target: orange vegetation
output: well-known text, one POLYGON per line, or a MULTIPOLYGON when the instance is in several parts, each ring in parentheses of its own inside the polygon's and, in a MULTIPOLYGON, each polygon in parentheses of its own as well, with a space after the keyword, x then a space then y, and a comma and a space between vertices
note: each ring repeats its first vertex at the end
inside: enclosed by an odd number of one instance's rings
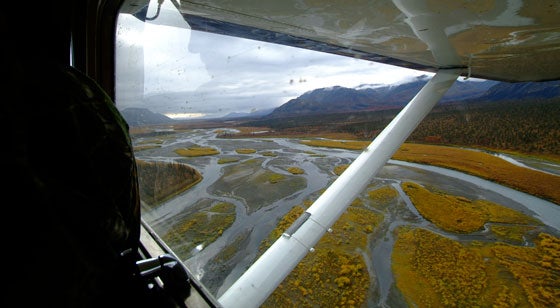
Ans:
POLYGON ((160 145, 155 145, 151 144, 153 145, 142 145, 134 146, 133 148, 134 152, 137 152, 152 149, 156 148, 160 148, 162 146, 160 145))
MULTIPOLYGON (((333 227, 334 232, 326 234, 315 247, 315 251, 307 255, 267 300, 261 307, 359 307, 364 305, 370 285, 370 275, 360 252, 366 249, 368 236, 384 218, 363 207, 361 200, 357 199, 340 218, 333 227)), ((263 244, 261 250, 265 249, 304 212, 304 207, 296 206, 280 221, 277 227, 263 244)))
MULTIPOLYGON (((240 134, 238 135, 248 134, 250 135, 255 133, 256 132, 266 131, 270 131, 270 128, 264 127, 252 127, 240 126, 236 126, 235 129, 239 131, 238 132, 233 134, 235 135, 240 134)), ((220 130, 216 132, 218 133, 222 133, 224 132, 220 130)))
POLYGON ((502 244, 498 244, 492 249, 500 264, 504 266, 511 272, 523 289, 533 307, 560 307, 560 239, 549 234, 541 233, 538 238, 535 247, 521 247, 502 244))
POLYGON ((220 133, 217 137, 224 138, 245 138, 249 137, 270 138, 308 138, 313 137, 335 139, 356 139, 355 135, 351 133, 339 132, 332 132, 326 131, 321 127, 310 127, 289 129, 276 130, 265 127, 236 127, 234 128, 240 131, 233 133, 229 132, 225 133, 220 133))
POLYGON ((256 150, 255 149, 245 148, 238 148, 240 149, 236 149, 235 151, 240 154, 251 154, 256 152, 256 150))
POLYGON ((523 224, 541 224, 534 219, 503 206, 491 202, 486 200, 471 200, 464 197, 450 195, 441 193, 433 192, 416 183, 410 182, 406 182, 402 184, 402 188, 409 197, 414 205, 422 216, 444 230, 452 232, 465 233, 481 230, 486 222, 512 223, 523 224))
POLYGON ((298 167, 290 167, 286 170, 292 174, 303 174, 305 173, 304 170, 298 167))
MULTIPOLYGON (((452 169, 478 176, 551 201, 560 204, 560 189, 560 176, 545 173, 514 165, 500 158, 490 154, 478 151, 451 147, 421 144, 404 143, 393 156, 393 159, 431 165, 452 169)), ((330 147, 357 150, 366 148, 369 142, 357 141, 311 140, 301 142, 313 146, 330 147)))
POLYGON ((408 161, 417 163, 434 165, 457 170, 497 182, 504 185, 550 200, 560 205, 560 176, 545 173, 514 165, 500 158, 493 155, 477 151, 450 147, 406 143, 394 154, 393 159, 408 161))
POLYGON ((349 166, 349 164, 345 164, 336 166, 335 167, 333 170, 333 173, 337 175, 341 175, 349 166))
POLYGON ((377 188, 368 192, 369 199, 373 201, 375 205, 382 205, 387 204, 391 201, 398 196, 398 194, 396 190, 389 186, 382 186, 384 187, 377 188))
POLYGON ((480 299, 484 289, 487 285, 487 278, 484 269, 484 260, 480 255, 467 249, 457 242, 443 237, 424 229, 415 229, 399 228, 398 233, 398 239, 395 244, 392 257, 392 266, 397 286, 402 292, 410 306, 427 307, 470 307, 481 306, 480 299))
POLYGON ((343 140, 339 141, 335 140, 327 140, 321 139, 319 140, 316 139, 312 140, 303 140, 299 142, 310 146, 314 146, 334 148, 338 148, 354 150, 361 150, 365 148, 371 142, 357 141, 347 141, 343 140))
POLYGON ((530 231, 535 230, 534 226, 507 225, 491 225, 490 228, 491 232, 496 235, 498 239, 518 244, 523 244, 525 235, 529 233, 530 231))
POLYGON ((409 305, 419 307, 545 307, 560 307, 560 239, 551 235, 542 233, 538 236, 535 247, 514 246, 501 243, 484 243, 473 242, 469 245, 465 245, 424 229, 402 227, 397 230, 398 238, 395 244, 392 256, 392 266, 397 286, 401 291, 409 305))
POLYGON ((237 157, 227 157, 225 158, 220 158, 217 163, 220 164, 225 164, 235 162, 237 162, 241 159, 237 157))
POLYGON ((220 153, 217 149, 209 147, 202 147, 194 146, 196 147, 184 148, 176 149, 175 152, 179 155, 187 157, 195 157, 200 156, 215 155, 220 153))
POLYGON ((275 152, 271 151, 265 151, 261 153, 264 156, 275 157, 278 155, 275 152))

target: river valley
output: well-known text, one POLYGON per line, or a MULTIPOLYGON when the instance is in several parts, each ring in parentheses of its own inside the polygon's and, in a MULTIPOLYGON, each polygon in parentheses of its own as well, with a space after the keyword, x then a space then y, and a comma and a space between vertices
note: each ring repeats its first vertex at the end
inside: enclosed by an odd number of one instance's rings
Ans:
MULTIPOLYGON (((276 226, 279 220, 295 206, 309 200, 315 200, 327 186, 338 177, 332 170, 337 166, 349 164, 362 152, 332 148, 312 147, 299 143, 299 139, 279 138, 227 139, 218 138, 215 129, 200 129, 174 133, 171 138, 166 138, 155 147, 136 152, 136 158, 148 161, 173 161, 190 165, 203 175, 202 181, 176 197, 143 214, 143 219, 160 235, 165 234, 179 221, 197 209, 205 199, 232 203, 235 207, 235 220, 214 242, 201 244, 184 254, 179 254, 191 272, 218 298, 256 259, 260 244, 276 226), (263 171, 281 175, 287 179, 282 184, 263 186, 251 187, 250 177, 263 171), (217 148, 219 155, 193 157, 183 157, 176 154, 174 150, 193 146, 217 148), (223 253, 234 242, 237 250, 224 258, 223 253), (302 174, 293 174, 287 171, 292 166, 303 170, 302 174), (255 149, 253 153, 238 153, 237 149, 255 149), (228 163, 219 163, 224 158, 233 159, 228 163)), ((401 187, 403 182, 414 182, 446 194, 477 200, 487 200, 515 210, 543 222, 536 229, 560 237, 560 205, 460 172, 432 166, 390 160, 371 181, 367 189, 357 197, 367 200, 369 190, 387 186, 392 187, 397 193, 397 197, 381 205, 365 204, 371 211, 383 215, 383 220, 369 236, 367 250, 362 253, 372 279, 366 302, 368 307, 396 307, 407 306, 396 288, 391 265, 391 256, 395 240, 393 232, 399 226, 421 227, 456 241, 495 241, 496 237, 489 231, 489 226, 485 226, 484 230, 463 234, 453 233, 442 230, 421 215, 401 187)), ((560 166, 547 163, 544 172, 558 172, 560 166)), ((504 155, 504 159, 523 165, 522 161, 504 155)), ((146 144, 149 140, 138 138, 133 142, 146 144)), ((539 168, 539 164, 532 164, 529 168, 539 168)))

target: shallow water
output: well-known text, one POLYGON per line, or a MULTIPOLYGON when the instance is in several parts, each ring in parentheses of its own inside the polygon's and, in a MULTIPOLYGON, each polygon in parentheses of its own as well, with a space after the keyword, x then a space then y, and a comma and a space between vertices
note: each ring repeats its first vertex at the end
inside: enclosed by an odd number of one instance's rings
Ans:
MULTIPOLYGON (((166 232, 175 220, 181 217, 180 213, 193 206, 199 200, 207 198, 229 202, 236 206, 236 220, 217 240, 198 251, 184 260, 185 264, 199 279, 208 283, 208 288, 218 297, 254 262, 260 242, 266 238, 279 219, 294 206, 316 195, 336 178, 332 170, 337 165, 348 164, 359 155, 360 151, 310 147, 291 139, 217 139, 211 130, 196 130, 177 134, 175 139, 166 141, 161 148, 142 151, 136 154, 136 158, 150 160, 177 161, 191 165, 203 175, 203 180, 187 191, 146 214, 144 218, 160 235, 166 232), (238 156, 241 162, 254 158, 264 159, 259 167, 278 173, 287 174, 286 167, 297 166, 306 172, 301 176, 307 180, 307 187, 284 197, 248 215, 246 211, 247 206, 242 198, 216 193, 214 184, 223 176, 224 168, 232 164, 217 164, 220 156, 238 156), (244 236, 240 250, 229 264, 222 264, 223 271, 215 272, 216 264, 211 264, 212 260, 232 241, 240 235, 244 236), (220 155, 206 157, 188 158, 180 157, 172 151, 181 147, 188 147, 194 145, 215 147, 221 150, 220 155), (234 151, 239 148, 252 148, 258 151, 253 154, 239 154, 234 151), (261 152, 266 150, 276 153, 276 157, 263 156, 261 152)), ((392 205, 384 210, 385 220, 370 239, 369 249, 365 254, 366 262, 376 281, 368 299, 369 306, 400 305, 399 296, 395 294, 394 282, 391 270, 391 255, 394 242, 392 230, 401 225, 422 226, 440 234, 457 240, 466 239, 486 239, 487 232, 465 235, 449 234, 438 229, 421 216, 400 187, 402 181, 412 181, 431 186, 446 193, 474 199, 489 200, 514 209, 536 218, 546 224, 545 231, 560 234, 560 206, 491 182, 455 171, 442 168, 391 160, 372 180, 372 184, 382 183, 394 187, 399 195, 392 205)), ((363 193, 362 198, 367 198, 367 192, 363 193)))

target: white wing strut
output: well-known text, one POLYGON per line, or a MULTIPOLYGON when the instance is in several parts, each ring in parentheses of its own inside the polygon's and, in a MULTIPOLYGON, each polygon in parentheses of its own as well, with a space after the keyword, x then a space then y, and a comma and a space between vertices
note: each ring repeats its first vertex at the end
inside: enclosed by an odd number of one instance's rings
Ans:
POLYGON ((313 247, 346 210, 348 206, 358 195, 385 164, 452 85, 460 73, 459 68, 439 71, 356 159, 292 226, 218 299, 220 304, 227 308, 234 307, 259 307, 313 247))

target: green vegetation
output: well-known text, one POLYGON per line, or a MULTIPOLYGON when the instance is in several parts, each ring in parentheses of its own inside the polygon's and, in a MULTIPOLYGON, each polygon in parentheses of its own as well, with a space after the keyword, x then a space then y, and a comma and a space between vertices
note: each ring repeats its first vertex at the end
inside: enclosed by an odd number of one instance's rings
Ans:
POLYGON ((238 252, 239 254, 239 248, 242 242, 246 240, 248 235, 250 234, 247 233, 241 233, 223 249, 220 252, 215 258, 214 262, 224 263, 230 261, 238 252))
POLYGON ((139 193, 142 201, 149 206, 155 206, 168 199, 179 194, 188 189, 202 180, 201 174, 195 169, 187 165, 173 162, 149 162, 137 159, 136 163, 138 170, 139 193))
MULTIPOLYGON (((436 107, 420 124, 406 141, 410 142, 453 145, 488 148, 500 151, 513 151, 535 155, 543 155, 560 161, 560 117, 560 98, 555 98, 548 100, 532 100, 495 103, 483 102, 477 104, 461 105, 444 105, 436 107)), ((294 117, 262 120, 248 122, 243 125, 267 126, 277 136, 306 137, 317 136, 334 139, 363 140, 373 140, 401 109, 397 108, 391 110, 367 111, 338 114, 307 115, 294 117)))
POLYGON ((235 219, 235 205, 223 202, 216 202, 205 208, 186 216, 181 220, 170 228, 168 232, 163 235, 162 239, 173 248, 176 253, 185 259, 192 255, 192 250, 196 247, 200 245, 204 247, 210 244, 214 241, 228 228, 232 225, 235 219))
POLYGON ((518 225, 491 225, 490 228, 491 232, 496 235, 499 240, 506 242, 510 242, 516 244, 523 244, 525 235, 532 231, 536 229, 534 226, 518 225))
POLYGON ((148 150, 154 149, 161 148, 161 145, 139 145, 134 147, 134 152, 138 152, 148 150))
POLYGON ((161 144, 165 141, 163 139, 157 138, 155 139, 148 139, 141 141, 137 143, 138 145, 155 144, 161 144))
POLYGON ((157 138, 159 139, 147 139, 140 142, 138 142, 134 145, 133 150, 136 152, 157 148, 160 148, 162 143, 165 142, 163 141, 165 140, 157 138))
POLYGON ((237 164, 228 165, 223 168, 224 175, 214 183, 210 188, 217 194, 228 196, 235 196, 244 200, 249 214, 275 201, 288 196, 306 187, 306 179, 300 176, 279 174, 262 168, 261 165, 265 158, 258 158, 245 160, 237 164))
POLYGON ((511 150, 525 153, 558 155, 560 151, 560 100, 555 99, 547 101, 490 103, 471 106, 465 110, 451 110, 434 112, 423 121, 413 133, 409 139, 410 141, 425 142, 434 142, 448 144, 483 147, 504 150, 511 150))
POLYGON ((315 152, 311 151, 304 151, 304 153, 309 155, 313 157, 325 157, 325 155, 323 154, 319 154, 315 152))
POLYGON ((217 149, 209 147, 200 147, 197 146, 193 147, 177 149, 174 151, 179 155, 186 157, 195 157, 202 156, 215 155, 220 153, 217 149))
MULTIPOLYGON (((485 242, 467 240, 455 241, 423 228, 400 227, 395 230, 396 240, 392 255, 392 266, 396 286, 410 307, 560 307, 560 238, 541 232, 545 229, 540 222, 507 207, 484 200, 477 200, 445 193, 411 182, 404 182, 402 187, 422 216, 446 232, 465 233, 481 231, 486 225, 491 232, 483 235, 485 242)), ((409 139, 422 143, 433 143, 438 145, 405 143, 394 155, 394 159, 434 165, 457 170, 497 182, 560 204, 560 177, 515 166, 490 154, 440 145, 451 143, 544 155, 558 159, 558 109, 559 104, 551 104, 549 114, 542 115, 543 126, 531 122, 540 120, 529 114, 527 121, 506 121, 509 106, 501 106, 494 115, 499 121, 492 120, 476 108, 465 111, 445 110, 429 115, 409 139), (475 130, 478 137, 470 140, 467 132, 475 130)), ((375 277, 368 271, 362 255, 367 254, 368 237, 377 232, 384 217, 377 213, 401 204, 397 190, 389 185, 379 187, 372 185, 365 198, 357 198, 333 227, 334 232, 326 234, 317 245, 313 253, 309 253, 265 303, 262 307, 281 307, 366 306, 370 287, 375 285, 375 277)), ((223 167, 224 175, 212 187, 216 193, 243 200, 249 213, 304 188, 306 179, 298 175, 304 171, 296 167, 287 168, 291 175, 278 174, 261 168, 262 157, 223 167)), ((189 257, 196 245, 207 246, 232 224, 235 218, 233 205, 214 201, 211 205, 199 206, 179 220, 164 237, 182 257, 189 257)), ((354 133, 347 141, 323 140, 307 140, 301 142, 311 146, 332 147, 361 151, 369 142, 350 139, 375 136, 387 121, 380 119, 367 127, 356 122, 337 125, 336 129, 354 133)), ((307 202, 292 209, 260 245, 261 252, 275 241, 312 202, 307 202)), ((234 262, 240 252, 236 249, 247 240, 249 232, 239 235, 217 255, 215 262, 234 262)), ((270 136, 304 136, 311 130, 318 134, 320 126, 307 126, 283 131, 270 130, 270 136)), ((216 149, 193 147, 187 156, 214 155, 219 153, 216 149)), ((332 171, 337 175, 341 174, 349 165, 338 165, 332 171)), ((256 153, 255 149, 236 149, 239 154, 256 153)), ((218 163, 239 162, 234 158, 220 158, 218 163)), ((157 204, 166 198, 161 192, 152 203, 157 204)), ((274 151, 263 151, 262 156, 277 156, 274 151)), ((252 135, 255 128, 247 128, 242 134, 252 135)), ((155 184, 148 184, 140 190, 152 189, 155 184)), ((164 176, 153 171, 150 176, 157 178, 164 176)), ((519 116, 531 109, 520 108, 519 116)), ((176 183, 183 180, 177 171, 176 183)), ((156 142, 144 146, 158 146, 156 142)))
POLYGON ((279 182, 284 180, 285 178, 285 176, 281 174, 270 172, 266 175, 268 183, 270 183, 275 184, 279 182))
POLYGON ((220 164, 225 164, 229 163, 236 162, 240 161, 240 158, 236 157, 222 157, 224 158, 220 158, 217 163, 220 164))

